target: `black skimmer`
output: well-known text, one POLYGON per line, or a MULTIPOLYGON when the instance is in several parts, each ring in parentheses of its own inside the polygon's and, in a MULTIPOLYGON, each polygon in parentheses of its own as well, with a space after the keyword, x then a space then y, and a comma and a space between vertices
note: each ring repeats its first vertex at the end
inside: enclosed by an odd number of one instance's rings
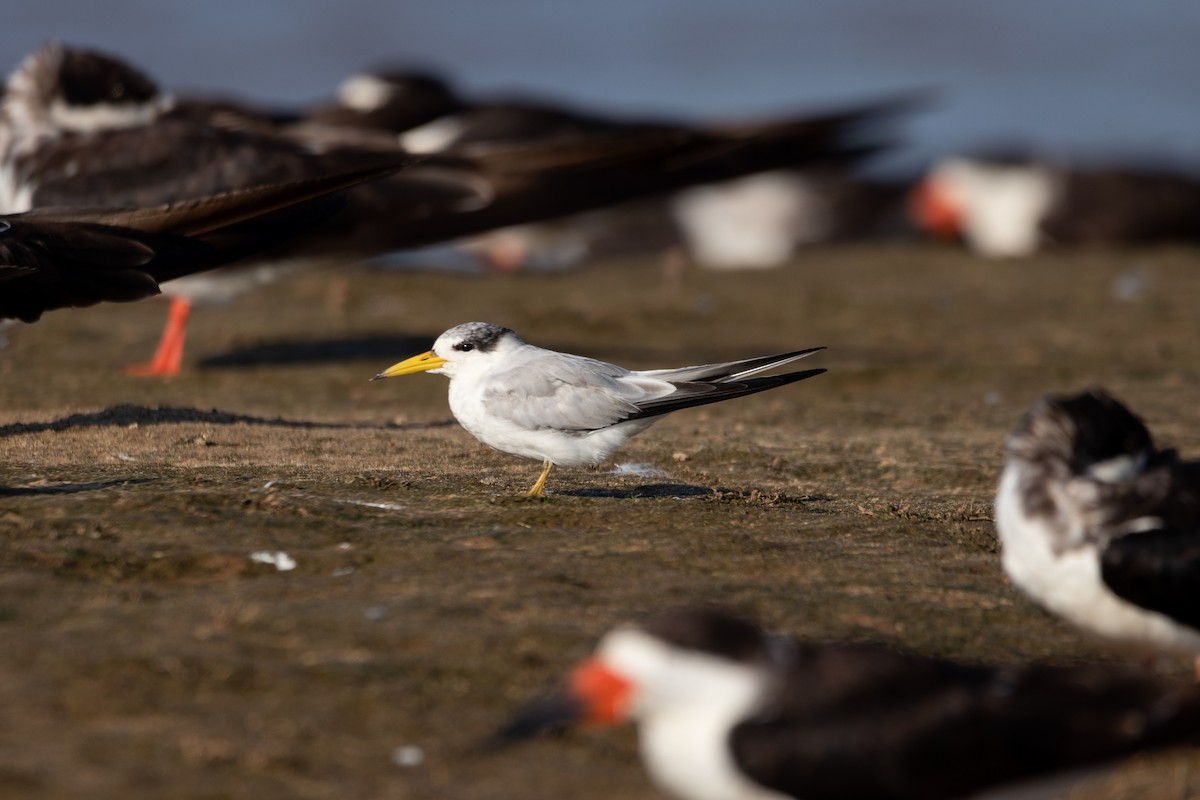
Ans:
POLYGON ((447 82, 432 72, 388 67, 359 72, 344 80, 337 90, 335 102, 319 105, 301 114, 304 123, 339 129, 363 129, 391 135, 403 133, 464 109, 464 103, 447 82))
POLYGON ((1194 241, 1200 238, 1200 178, 1160 168, 1140 167, 1068 168, 1023 157, 954 157, 937 163, 911 196, 910 209, 915 222, 926 231, 946 237, 961 237, 969 248, 983 256, 999 258, 1028 256, 1048 246, 1133 244, 1160 241, 1194 241))
MULTIPOLYGON (((351 192, 347 208, 292 247, 309 255, 315 252, 364 255, 443 242, 489 230, 580 212, 797 160, 855 158, 882 145, 866 131, 899 109, 897 101, 825 116, 738 127, 695 129, 636 126, 605 136, 569 137, 519 144, 494 144, 443 155, 410 157, 395 148, 394 137, 349 146, 325 134, 311 140, 286 126, 278 133, 252 114, 214 113, 172 102, 136 69, 108 55, 53 44, 28 57, 11 77, 0 105, 0 194, 16 212, 30 205, 145 206, 267 182, 326 174, 391 159, 414 158, 409 169, 351 192)), ((190 293, 211 289, 217 277, 165 287, 176 295, 172 314, 155 359, 138 371, 168 375, 177 370, 190 293)), ((255 283, 260 273, 241 270, 240 283, 255 283)))
POLYGON ((336 212, 338 204, 327 202, 332 194, 391 172, 392 168, 366 169, 306 180, 265 185, 141 209, 94 209, 50 207, 0 217, 0 320, 36 321, 46 311, 58 308, 137 300, 160 293, 160 283, 218 267, 280 243, 336 212))
POLYGON ((690 260, 702 267, 717 270, 773 269, 791 259, 800 248, 826 243, 900 237, 908 228, 904 219, 904 197, 908 190, 908 182, 859 176, 845 167, 832 169, 776 170, 683 190, 671 200, 671 212, 684 239, 690 260))
MULTIPOLYGON (((386 163, 402 163, 401 154, 344 150, 317 152, 304 144, 264 133, 265 126, 211 125, 195 107, 178 111, 173 97, 161 91, 150 77, 119 59, 96 51, 51 43, 28 56, 9 78, 0 102, 0 212, 16 213, 47 206, 102 208, 142 208, 235 191, 251 186, 307 180, 386 163)), ((221 279, 209 278, 169 286, 174 303, 154 360, 131 369, 138 374, 172 374, 178 369, 191 294, 197 287, 206 288, 221 279)))
POLYGON ((1007 439, 1005 467, 996 499, 995 518, 1005 572, 1020 589, 1046 608, 1088 632, 1153 653, 1172 652, 1200 657, 1200 462, 1182 461, 1174 450, 1156 448, 1144 423, 1107 392, 1095 388, 1074 396, 1046 396, 1027 413, 1007 439))
MULTIPOLYGON (((555 103, 525 98, 501 99, 471 103, 459 98, 445 114, 415 129, 400 132, 400 141, 408 151, 422 153, 469 152, 476 147, 574 137, 607 136, 622 132, 702 130, 714 135, 731 137, 796 136, 785 155, 759 161, 746 160, 742 167, 679 193, 661 216, 664 225, 678 228, 694 261, 717 268, 777 266, 803 244, 846 236, 849 230, 844 222, 849 196, 830 193, 830 180, 837 171, 846 183, 850 166, 890 144, 887 130, 901 113, 912 110, 918 98, 912 97, 865 105, 829 115, 811 114, 793 118, 780 128, 771 123, 741 126, 691 126, 669 121, 630 119, 602 115, 555 103), (820 175, 809 174, 809 168, 818 168, 820 175)), ((489 233, 470 245, 489 263, 505 270, 539 265, 566 266, 584 258, 610 227, 622 227, 619 215, 607 213, 489 233)), ((370 96, 391 97, 384 87, 370 96)), ((392 85, 380 76, 378 87, 392 85)), ((393 73, 391 80, 400 80, 404 75, 393 73)))
POLYGON ((543 470, 528 495, 541 496, 552 466, 597 465, 667 413, 764 391, 825 373, 823 368, 766 377, 755 377, 824 349, 819 347, 795 352, 736 361, 678 368, 633 371, 610 363, 525 344, 512 330, 495 324, 475 322, 458 325, 440 335, 431 350, 398 363, 374 377, 386 378, 423 372, 446 375, 450 379, 449 400, 453 415, 478 440, 504 453, 543 461, 543 470))
POLYGON ((1044 787, 1134 752, 1195 743, 1200 737, 1200 687, 1100 666, 976 666, 908 653, 873 644, 818 644, 766 637, 755 625, 718 610, 686 610, 660 614, 640 624, 617 627, 602 637, 594 656, 577 665, 561 690, 515 717, 488 741, 493 746, 574 722, 609 724, 629 720, 637 723, 642 761, 655 784, 683 800, 763 800, 793 797, 809 800, 938 800, 977 796, 986 790, 1044 787))

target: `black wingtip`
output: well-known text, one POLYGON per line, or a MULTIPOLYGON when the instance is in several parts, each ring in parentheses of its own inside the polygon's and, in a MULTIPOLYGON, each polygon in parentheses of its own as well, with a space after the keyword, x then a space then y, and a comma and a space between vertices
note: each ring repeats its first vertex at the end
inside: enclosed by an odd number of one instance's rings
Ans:
POLYGON ((762 378, 752 378, 741 382, 748 385, 753 385, 757 382, 764 382, 761 388, 772 388, 775 386, 779 386, 813 377, 827 372, 827 368, 816 368, 808 370, 776 376, 770 376, 762 378))

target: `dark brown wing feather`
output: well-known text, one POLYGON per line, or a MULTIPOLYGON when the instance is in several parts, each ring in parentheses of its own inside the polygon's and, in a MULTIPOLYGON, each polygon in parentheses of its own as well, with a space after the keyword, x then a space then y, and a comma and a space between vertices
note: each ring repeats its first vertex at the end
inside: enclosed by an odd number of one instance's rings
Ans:
POLYGON ((1146 675, 1115 672, 1106 668, 1033 666, 1002 669, 959 665, 867 645, 799 646, 796 660, 784 676, 789 690, 771 706, 773 713, 741 723, 731 732, 730 743, 739 766, 755 781, 776 791, 810 800, 837 798, 844 800, 935 800, 967 796, 983 789, 1106 760, 1137 750, 1194 742, 1200 737, 1200 690, 1190 685, 1172 686, 1146 675))
POLYGON ((254 188, 147 209, 105 210, 48 208, 4 218, 0 232, 0 317, 34 322, 44 311, 62 307, 90 305, 102 301, 130 301, 157 294, 159 282, 226 264, 278 243, 314 226, 337 209, 338 199, 330 194, 396 170, 395 164, 294 182, 254 188))

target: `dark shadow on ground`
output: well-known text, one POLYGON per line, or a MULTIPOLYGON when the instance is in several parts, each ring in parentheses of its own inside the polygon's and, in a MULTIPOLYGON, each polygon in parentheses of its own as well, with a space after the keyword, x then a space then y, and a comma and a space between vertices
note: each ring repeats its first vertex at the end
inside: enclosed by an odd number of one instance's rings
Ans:
POLYGON ((561 495, 581 497, 627 499, 643 498, 652 499, 673 499, 709 496, 716 494, 711 487, 671 483, 661 483, 642 486, 629 489, 579 489, 553 492, 561 495))
POLYGON ((133 424, 142 425, 188 423, 202 423, 228 425, 241 423, 245 424, 298 429, 380 429, 415 430, 449 426, 454 424, 453 420, 409 424, 335 423, 260 417, 213 410, 207 411, 183 407, 163 407, 155 408, 126 404, 121 404, 96 412, 77 413, 50 422, 16 423, 0 426, 0 437, 88 427, 126 427, 133 424))
POLYGON ((437 333, 428 335, 369 335, 354 338, 298 341, 279 341, 238 348, 226 353, 208 357, 198 363, 199 368, 240 368, 264 365, 279 365, 367 361, 392 363, 429 349, 436 338, 437 333))
POLYGON ((153 478, 132 478, 126 479, 79 483, 69 483, 41 486, 17 487, 6 487, 0 486, 0 497, 48 495, 61 495, 100 490, 110 488, 153 482, 153 478))

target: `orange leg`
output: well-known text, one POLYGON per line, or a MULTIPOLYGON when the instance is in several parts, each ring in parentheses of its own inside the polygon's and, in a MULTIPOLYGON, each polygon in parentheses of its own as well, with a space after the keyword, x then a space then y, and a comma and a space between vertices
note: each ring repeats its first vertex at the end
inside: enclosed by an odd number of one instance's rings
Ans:
POLYGON ((176 376, 180 370, 186 336, 187 323, 191 306, 190 300, 176 297, 172 298, 168 316, 158 347, 151 361, 128 366, 126 370, 127 374, 138 376, 176 376))
POLYGON ((553 467, 553 463, 547 460, 544 463, 543 469, 539 477, 531 489, 527 492, 527 496, 534 497, 542 497, 546 494, 544 488, 548 477, 553 467))

